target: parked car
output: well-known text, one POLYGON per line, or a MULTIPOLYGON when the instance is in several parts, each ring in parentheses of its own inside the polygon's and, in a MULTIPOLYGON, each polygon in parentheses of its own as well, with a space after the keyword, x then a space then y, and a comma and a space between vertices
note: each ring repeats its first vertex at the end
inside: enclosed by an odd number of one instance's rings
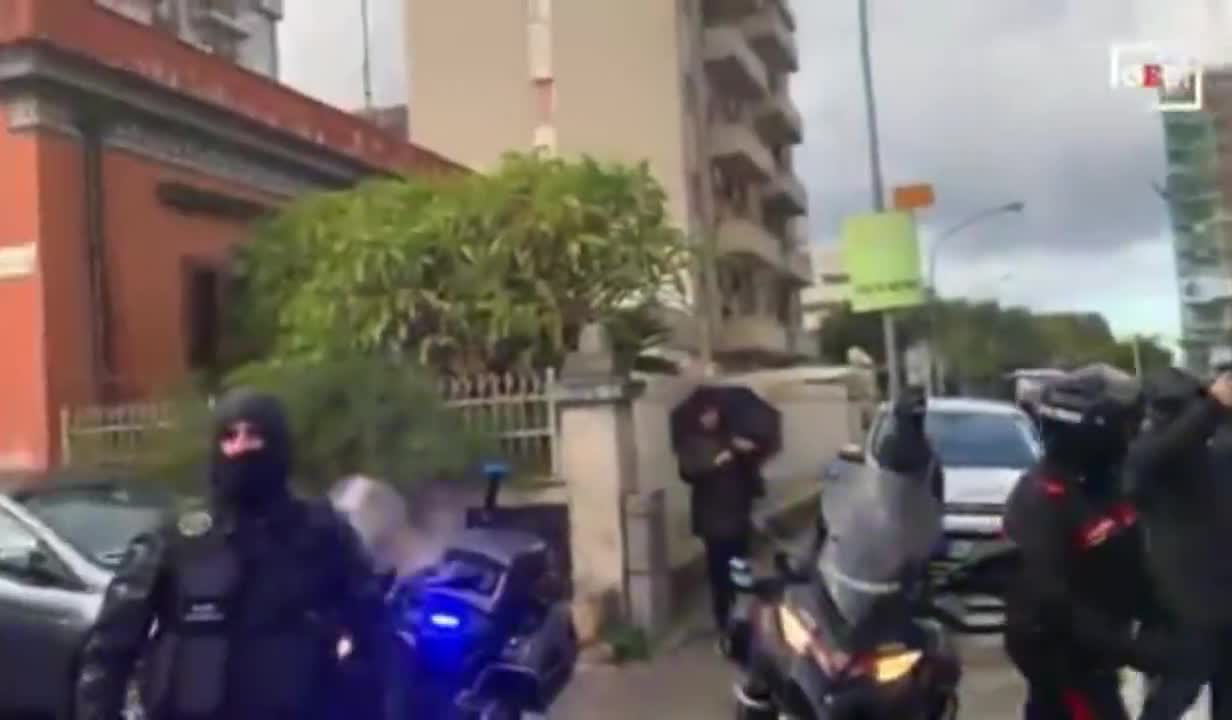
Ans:
POLYGON ((84 638, 95 621, 110 577, 123 559, 125 549, 134 537, 162 523, 175 506, 172 495, 137 488, 113 478, 96 477, 26 483, 27 489, 0 494, 0 676, 21 681, 0 684, 0 717, 34 717, 58 720, 71 718, 72 689, 84 638))
MULTIPOLYGON (((945 476, 945 506, 944 527, 948 542, 946 552, 949 560, 961 560, 970 555, 977 545, 999 540, 1002 533, 1002 516, 1008 496, 1019 478, 1041 456, 1042 448, 1035 425, 1027 414, 1011 403, 973 398, 934 398, 929 400, 925 430, 941 460, 945 476)), ((871 451, 892 428, 894 419, 887 405, 882 405, 876 415, 864 446, 854 445, 846 447, 839 456, 843 461, 875 464, 871 451)))

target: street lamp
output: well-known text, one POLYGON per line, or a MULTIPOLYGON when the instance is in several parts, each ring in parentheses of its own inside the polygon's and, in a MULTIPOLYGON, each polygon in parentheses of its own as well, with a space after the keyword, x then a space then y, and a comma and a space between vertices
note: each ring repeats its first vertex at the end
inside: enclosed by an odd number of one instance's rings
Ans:
POLYGON ((945 242, 965 229, 977 223, 999 215, 1021 213, 1025 208, 1025 203, 1016 201, 980 211, 970 216, 941 233, 931 245, 929 250, 928 273, 928 282, 930 288, 935 295, 937 289, 936 276, 936 263, 939 251, 945 242))
POLYGON ((930 343, 929 366, 926 391, 930 396, 934 394, 934 387, 938 379, 935 377, 937 365, 935 355, 940 349, 936 313, 939 296, 936 280, 936 264, 940 249, 945 245, 947 241, 969 227, 985 220, 1002 215, 1022 213, 1026 205, 1020 201, 1014 201, 977 212, 942 232, 930 246, 928 258, 928 315, 930 343))

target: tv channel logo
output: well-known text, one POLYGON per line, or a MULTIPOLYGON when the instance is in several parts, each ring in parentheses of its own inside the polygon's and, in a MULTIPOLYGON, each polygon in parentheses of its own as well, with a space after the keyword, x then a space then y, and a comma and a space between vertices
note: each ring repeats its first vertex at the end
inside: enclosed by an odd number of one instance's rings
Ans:
POLYGON ((1155 108, 1163 112, 1193 112, 1203 109, 1203 74, 1201 62, 1190 56, 1166 52, 1151 44, 1113 45, 1110 52, 1111 66, 1111 88, 1116 89, 1147 89, 1155 91, 1159 95, 1155 108))

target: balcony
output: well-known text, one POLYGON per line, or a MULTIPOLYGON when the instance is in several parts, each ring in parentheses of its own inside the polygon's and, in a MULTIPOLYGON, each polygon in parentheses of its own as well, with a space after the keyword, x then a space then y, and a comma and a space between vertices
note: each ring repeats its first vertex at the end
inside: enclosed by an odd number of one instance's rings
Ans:
POLYGON ((753 48, 772 72, 783 73, 796 72, 799 68, 799 53, 794 33, 777 4, 772 2, 755 14, 745 19, 742 24, 753 48))
POLYGON ((725 173, 737 178, 753 182, 763 182, 771 178, 775 173, 775 164, 773 156, 760 138, 749 125, 738 123, 721 123, 711 127, 711 159, 725 173))
POLYGON ((731 354, 766 355, 784 355, 790 351, 788 329, 774 317, 758 315, 747 315, 729 318, 721 321, 718 330, 717 349, 720 353, 731 354))
POLYGON ((722 93, 749 100, 759 100, 767 94, 768 79, 765 66, 751 48, 740 28, 721 26, 706 29, 704 43, 704 55, 706 71, 711 81, 722 93))
POLYGON ((791 169, 777 169, 764 190, 764 201, 766 209, 771 212, 788 215, 802 215, 807 213, 808 203, 807 190, 791 169))
POLYGON ((762 4, 761 0, 703 0, 703 14, 708 24, 713 24, 738 20, 756 12, 762 4))
POLYGON ((802 117, 785 87, 770 94, 757 108, 755 122, 758 130, 770 144, 799 144, 803 138, 803 128, 802 117))
POLYGON ((763 225, 753 220, 735 217, 719 220, 716 236, 717 252, 722 255, 752 256, 767 266, 777 268, 782 264, 781 241, 763 225))
POLYGON ((785 271, 786 276, 800 285, 809 286, 814 283, 813 269, 809 253, 804 250, 791 250, 784 255, 782 266, 785 271))
POLYGON ((1232 298, 1232 278, 1225 277, 1211 273, 1209 269, 1202 274, 1181 278, 1179 284, 1180 295, 1182 303, 1189 305, 1205 305, 1217 302, 1225 303, 1232 298))

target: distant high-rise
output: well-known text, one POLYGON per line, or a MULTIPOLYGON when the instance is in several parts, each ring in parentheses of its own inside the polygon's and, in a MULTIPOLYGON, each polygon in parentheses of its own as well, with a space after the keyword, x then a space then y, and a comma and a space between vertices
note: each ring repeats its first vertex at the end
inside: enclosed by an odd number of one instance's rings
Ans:
POLYGON ((784 0, 407 0, 411 138, 480 170, 492 167, 506 151, 536 148, 566 156, 588 155, 630 163, 646 161, 666 192, 673 221, 693 238, 714 240, 717 252, 717 298, 699 322, 681 321, 674 344, 683 349, 697 348, 706 337, 716 356, 731 366, 787 362, 804 350, 799 289, 812 280, 803 232, 808 195, 793 166, 793 148, 802 140, 802 121, 787 86, 799 63, 795 15, 784 0))
POLYGON ((277 24, 282 18, 284 0, 94 0, 100 5, 112 9, 138 21, 166 28, 187 42, 205 50, 224 57, 252 71, 275 78, 279 75, 278 61, 277 24))
POLYGON ((1207 69, 1202 77, 1204 110, 1193 112, 1169 112, 1164 114, 1167 177, 1165 191, 1173 232, 1176 268, 1181 307, 1181 344, 1188 365, 1195 371, 1207 371, 1211 365, 1232 360, 1232 163, 1226 159, 1232 146, 1232 69, 1207 69))

